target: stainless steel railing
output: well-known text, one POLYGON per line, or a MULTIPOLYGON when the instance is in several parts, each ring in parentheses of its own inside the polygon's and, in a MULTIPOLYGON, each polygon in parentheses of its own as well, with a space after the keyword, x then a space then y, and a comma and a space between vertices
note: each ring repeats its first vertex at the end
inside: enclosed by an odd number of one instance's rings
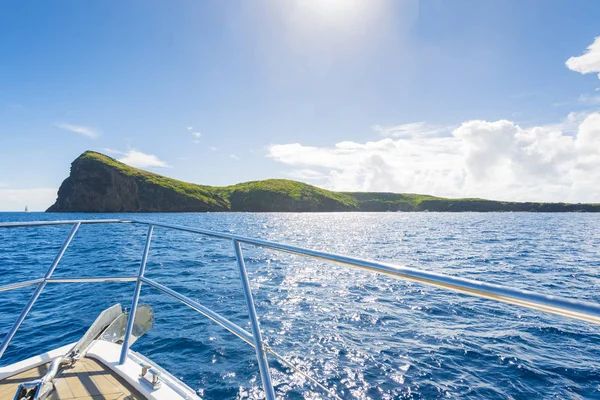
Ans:
POLYGON ((280 355, 263 342, 259 321, 255 306, 242 251, 241 244, 246 244, 337 263, 344 265, 390 276, 399 279, 409 280, 489 299, 525 307, 593 323, 600 324, 600 305, 530 292, 493 284, 378 262, 365 260, 251 238, 184 226, 137 220, 77 220, 75 221, 53 221, 0 223, 0 228, 8 228, 72 224, 72 229, 50 267, 43 278, 8 284, 0 287, 0 292, 17 289, 28 286, 38 285, 25 307, 2 341, 0 348, 0 358, 46 285, 50 283, 79 282, 136 282, 126 333, 122 347, 120 358, 121 364, 127 359, 131 332, 142 284, 146 284, 176 299, 220 325, 255 348, 259 366, 259 371, 267 399, 271 400, 276 399, 268 365, 267 353, 271 355, 281 363, 299 373, 333 397, 338 398, 336 394, 321 383, 280 355), (241 327, 199 303, 145 276, 145 270, 154 227, 159 227, 198 234, 231 241, 235 255, 251 323, 252 333, 248 332, 241 327), (101 223, 125 223, 142 224, 149 227, 139 269, 137 276, 88 277, 51 278, 53 273, 74 236, 82 224, 98 224, 101 223))

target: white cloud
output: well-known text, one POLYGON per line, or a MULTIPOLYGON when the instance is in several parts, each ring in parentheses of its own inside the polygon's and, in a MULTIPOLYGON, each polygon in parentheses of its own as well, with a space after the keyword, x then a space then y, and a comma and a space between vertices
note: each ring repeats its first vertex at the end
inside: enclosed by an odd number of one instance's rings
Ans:
POLYGON ((323 180, 328 178, 328 176, 321 172, 310 169, 301 169, 299 170, 294 170, 288 173, 289 176, 295 179, 304 180, 323 180))
POLYGON ((199 139, 202 135, 202 133, 196 131, 191 133, 194 138, 196 138, 191 142, 198 145, 201 141, 199 139))
POLYGON ((217 151, 217 147, 213 147, 215 146, 208 148, 212 151, 217 151))
POLYGON ((573 71, 578 72, 583 74, 592 73, 599 73, 599 79, 600 77, 600 36, 596 37, 593 43, 587 47, 587 51, 580 56, 570 57, 566 62, 566 66, 573 71))
POLYGON ((425 122, 415 122, 406 124, 391 126, 387 126, 374 125, 372 130, 374 130, 383 136, 396 138, 403 137, 407 138, 411 137, 428 136, 438 135, 451 130, 451 128, 434 125, 429 124, 425 122))
POLYGON ((24 211, 26 205, 30 211, 43 211, 53 204, 56 199, 58 189, 54 188, 38 188, 34 189, 0 189, 0 211, 24 211))
POLYGON ((579 100, 580 103, 591 105, 595 105, 600 104, 600 96, 593 96, 585 94, 581 94, 578 100, 579 100))
POLYGON ((467 121, 445 136, 419 136, 409 139, 402 137, 396 139, 388 138, 365 143, 341 142, 332 147, 313 147, 296 143, 272 145, 268 148, 268 157, 293 167, 292 176, 338 190, 413 192, 453 197, 480 197, 513 200, 588 202, 600 202, 600 113, 576 114, 572 113, 560 124, 523 128, 513 122, 505 120, 491 122, 478 120, 467 121))
POLYGON ((93 128, 79 125, 75 125, 66 123, 60 123, 56 125, 59 128, 63 129, 80 134, 81 135, 92 139, 96 139, 100 136, 100 132, 93 128))
MULTIPOLYGON (((422 122, 391 126, 374 125, 373 129, 385 138, 364 143, 344 141, 329 147, 307 146, 299 143, 275 144, 268 147, 268 157, 292 167, 289 175, 338 190, 413 192, 452 197, 481 197, 512 200, 587 202, 600 202, 600 112, 586 112, 570 113, 562 123, 524 128, 508 120, 491 121, 469 120, 454 128, 438 126, 422 122)), ((586 54, 568 59, 566 64, 571 70, 582 73, 600 73, 600 36, 587 49, 586 54)), ((594 105, 600 102, 600 97, 581 95, 579 102, 594 105)))
POLYGON ((125 152, 124 152, 117 150, 109 148, 103 148, 102 150, 106 153, 110 154, 121 155, 125 155, 125 152))
POLYGON ((240 159, 237 155, 233 154, 230 154, 230 158, 231 158, 237 161, 240 161, 240 159))
POLYGON ((167 163, 161 160, 157 156, 150 154, 148 154, 132 149, 124 153, 121 153, 125 156, 119 159, 119 161, 124 163, 133 167, 141 168, 162 167, 170 167, 167 163))
POLYGON ((188 126, 187 129, 187 130, 191 130, 194 128, 192 126, 188 126))

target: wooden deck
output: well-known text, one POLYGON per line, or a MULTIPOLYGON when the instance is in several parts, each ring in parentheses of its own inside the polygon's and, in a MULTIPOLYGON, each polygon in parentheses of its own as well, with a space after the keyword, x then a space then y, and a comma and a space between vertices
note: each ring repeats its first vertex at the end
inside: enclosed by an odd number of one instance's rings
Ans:
MULTIPOLYGON (((54 389, 47 399, 54 400, 75 399, 79 400, 90 399, 97 400, 101 399, 114 400, 141 400, 146 399, 131 386, 105 366, 97 361, 87 358, 82 358, 72 367, 66 367, 62 369, 54 380, 54 389)), ((40 378, 45 375, 49 364, 46 364, 0 381, 0 400, 13 400, 19 384, 40 378)))

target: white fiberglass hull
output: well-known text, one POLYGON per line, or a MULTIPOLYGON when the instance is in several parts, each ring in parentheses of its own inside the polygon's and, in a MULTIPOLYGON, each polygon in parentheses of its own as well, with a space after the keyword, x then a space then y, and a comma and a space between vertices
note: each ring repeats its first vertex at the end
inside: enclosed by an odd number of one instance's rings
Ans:
MULTIPOLYGON (((68 385, 75 386, 72 379, 77 379, 77 371, 66 368, 53 379, 54 390, 48 395, 47 399, 60 399, 81 398, 82 390, 87 392, 84 398, 94 398, 100 394, 105 398, 139 398, 154 400, 180 400, 200 399, 193 390, 152 361, 133 351, 129 351, 127 359, 123 365, 119 365, 121 345, 99 340, 94 343, 87 352, 85 358, 93 360, 98 362, 107 369, 106 373, 114 375, 113 385, 102 384, 96 371, 87 371, 86 378, 80 380, 82 384, 77 383, 77 389, 68 385), (160 385, 153 385, 151 381, 151 374, 147 372, 145 377, 141 376, 142 366, 146 366, 159 373, 160 385), (122 392, 116 387, 118 382, 123 382, 122 392), (131 395, 116 397, 121 393, 132 393, 131 395)), ((76 343, 73 343, 4 367, 0 367, 0 400, 13 400, 19 383, 12 377, 27 375, 27 372, 47 365, 53 360, 70 351, 76 343)), ((84 369, 89 367, 84 364, 79 367, 84 369)), ((81 360, 75 364, 83 364, 81 360)))

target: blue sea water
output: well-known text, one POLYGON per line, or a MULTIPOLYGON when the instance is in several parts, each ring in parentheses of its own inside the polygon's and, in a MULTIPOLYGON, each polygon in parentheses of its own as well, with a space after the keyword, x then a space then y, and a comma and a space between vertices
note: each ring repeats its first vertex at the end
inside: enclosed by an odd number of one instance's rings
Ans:
MULTIPOLYGON (((276 350, 335 390, 343 398, 403 399, 444 398, 493 399, 555 398, 560 399, 600 398, 600 333, 597 326, 494 302, 274 251, 243 246, 265 339, 276 350)), ((471 213, 412 213, 252 214, 82 214, 0 213, 0 221, 108 218, 136 218, 204 228, 398 264, 600 303, 600 214, 471 213)), ((131 347, 162 365, 207 399, 261 398, 260 380, 253 349, 222 328, 169 297, 145 286, 140 300, 155 308, 155 328, 131 347)), ((147 276, 181 292, 220 313, 251 331, 231 243, 156 227, 147 267, 147 276)), ((117 302, 129 307, 135 283, 48 284, 0 362, 2 366, 79 339, 101 310, 117 302)), ((137 275, 147 228, 141 225, 83 225, 53 276, 137 275)), ((43 276, 71 227, 0 229, 0 285, 43 276)), ((302 378, 272 360, 272 372, 278 396, 291 399, 326 397, 302 378)), ((6 333, 34 289, 30 287, 0 294, 0 336, 6 333)))

